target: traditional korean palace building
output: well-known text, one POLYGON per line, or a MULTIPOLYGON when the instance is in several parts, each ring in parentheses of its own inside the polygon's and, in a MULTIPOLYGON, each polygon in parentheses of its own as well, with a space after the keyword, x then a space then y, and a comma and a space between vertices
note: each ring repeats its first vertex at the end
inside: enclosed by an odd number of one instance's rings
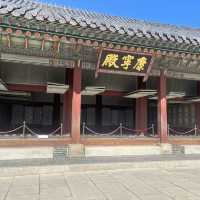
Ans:
POLYGON ((150 145, 166 143, 171 144, 200 144, 200 29, 195 29, 142 21, 81 10, 49 5, 29 0, 0 0, 0 147, 7 146, 55 146, 71 144, 96 145, 150 145))

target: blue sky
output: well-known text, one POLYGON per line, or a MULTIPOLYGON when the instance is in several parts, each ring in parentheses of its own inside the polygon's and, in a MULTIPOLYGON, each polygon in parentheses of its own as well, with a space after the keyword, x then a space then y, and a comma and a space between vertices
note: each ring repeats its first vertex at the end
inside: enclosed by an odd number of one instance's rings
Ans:
POLYGON ((70 7, 77 8, 81 8, 93 11, 101 12, 109 14, 129 17, 137 19, 141 19, 149 21, 158 22, 177 25, 194 27, 195 28, 200 28, 200 0, 51 0, 47 1, 43 0, 41 1, 54 4, 63 5, 70 7))

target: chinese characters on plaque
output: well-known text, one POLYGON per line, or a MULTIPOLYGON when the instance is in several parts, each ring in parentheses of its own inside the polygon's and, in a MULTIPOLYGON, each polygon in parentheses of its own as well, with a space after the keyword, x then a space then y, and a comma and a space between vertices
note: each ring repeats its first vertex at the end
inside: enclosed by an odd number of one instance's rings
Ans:
POLYGON ((125 52, 121 52, 109 50, 102 50, 102 51, 99 58, 99 63, 97 67, 99 72, 109 72, 118 73, 122 72, 123 74, 127 72, 127 74, 132 74, 136 73, 139 74, 144 75, 147 73, 148 69, 151 64, 152 59, 152 55, 146 54, 133 53, 125 52))

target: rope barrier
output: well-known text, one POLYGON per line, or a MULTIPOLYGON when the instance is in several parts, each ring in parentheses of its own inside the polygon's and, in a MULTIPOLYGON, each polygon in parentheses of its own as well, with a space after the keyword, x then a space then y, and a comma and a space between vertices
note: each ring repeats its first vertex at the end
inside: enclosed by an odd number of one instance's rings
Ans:
POLYGON ((86 126, 85 125, 85 129, 91 132, 92 134, 104 136, 105 135, 114 135, 116 132, 120 130, 120 126, 113 130, 113 131, 106 133, 102 133, 96 132, 88 127, 86 126))
POLYGON ((154 134, 154 128, 153 126, 145 129, 131 129, 124 126, 123 127, 121 123, 120 126, 113 130, 113 131, 106 133, 100 133, 93 130, 88 127, 87 127, 85 123, 83 123, 83 135, 85 135, 85 130, 89 131, 90 132, 95 135, 99 135, 104 136, 113 135, 117 133, 119 131, 120 131, 119 135, 121 136, 123 135, 122 131, 124 130, 126 131, 137 132, 135 133, 140 132, 146 132, 150 130, 152 130, 153 133, 151 134, 154 134))
POLYGON ((53 135, 59 131, 60 129, 61 131, 61 127, 58 127, 58 128, 50 133, 49 134, 49 135, 53 135))
MULTIPOLYGON (((22 133, 23 131, 22 135, 25 137, 25 133, 26 135, 25 130, 26 130, 32 134, 33 135, 39 137, 37 136, 41 135, 31 129, 29 126, 27 126, 25 122, 22 123, 24 124, 14 129, 6 131, 0 131, 0 134, 7 134, 15 132, 21 129, 23 129, 22 133)), ((61 133, 61 137, 63 134, 63 125, 61 124, 58 128, 48 134, 45 135, 51 136, 49 135, 53 135, 56 134, 59 130, 61 133)))
MULTIPOLYGON (((38 136, 41 135, 37 133, 32 130, 26 125, 25 127, 30 133, 34 135, 38 136)), ((61 130, 61 126, 59 127, 55 130, 48 134, 46 135, 50 135, 48 136, 53 135, 56 133, 60 130, 61 130)))
POLYGON ((186 132, 184 132, 178 131, 169 127, 169 129, 168 127, 169 131, 171 131, 175 133, 176 134, 185 135, 190 133, 196 130, 195 129, 195 128, 192 129, 186 132))
POLYGON ((21 126, 20 126, 14 129, 6 131, 1 131, 0 134, 5 134, 12 133, 21 129, 22 127, 23 129, 23 125, 21 126))
MULTIPOLYGON (((141 132, 146 132, 150 130, 152 130, 152 134, 155 135, 154 129, 154 125, 152 123, 152 126, 148 128, 142 129, 134 129, 128 128, 124 126, 120 125, 119 127, 112 131, 108 133, 99 133, 91 129, 85 125, 85 122, 83 128, 83 132, 85 135, 85 130, 86 130, 92 133, 92 134, 99 135, 103 135, 101 136, 107 135, 111 135, 115 134, 119 129, 121 133, 122 131, 123 130, 137 133, 138 132, 143 133, 141 132)), ((193 133, 197 136, 198 135, 197 132, 198 130, 200 133, 200 129, 195 126, 196 127, 188 131, 184 132, 176 130, 172 128, 168 127, 168 132, 170 131, 176 134, 182 135, 186 135, 190 133, 195 132, 193 133)), ((122 136, 122 133, 119 134, 122 136)))
POLYGON ((151 127, 144 129, 131 129, 123 126, 122 128, 125 130, 133 132, 145 132, 152 129, 152 127, 151 127))
POLYGON ((32 134, 38 136, 38 134, 30 129, 26 124, 25 128, 32 134))
MULTIPOLYGON (((135 133, 139 132, 140 133, 147 132, 150 130, 152 130, 152 134, 154 135, 154 125, 151 126, 151 127, 143 129, 134 129, 128 128, 124 126, 123 127, 121 123, 120 126, 115 129, 114 130, 107 133, 103 133, 97 132, 93 130, 87 126, 86 126, 84 122, 83 129, 83 134, 85 134, 85 130, 86 130, 95 135, 99 135, 104 136, 113 135, 117 133, 118 131, 118 135, 122 136, 123 134, 123 130, 126 131, 135 132, 135 133)), ((7 134, 15 132, 21 130, 19 129, 23 129, 23 136, 25 136, 25 130, 28 130, 31 134, 37 136, 37 137, 41 134, 39 134, 33 130, 28 126, 27 126, 25 122, 23 122, 23 125, 11 130, 5 131, 0 131, 0 134, 7 134)), ((195 128, 194 128, 190 130, 185 132, 179 131, 169 127, 169 124, 168 126, 168 132, 170 135, 170 132, 180 135, 186 135, 190 133, 194 132, 195 136, 198 136, 197 131, 200 132, 200 128, 198 128, 195 124, 195 128)), ((51 136, 55 134, 59 131, 61 131, 61 137, 62 135, 62 130, 63 132, 62 123, 58 128, 46 135, 51 136)))

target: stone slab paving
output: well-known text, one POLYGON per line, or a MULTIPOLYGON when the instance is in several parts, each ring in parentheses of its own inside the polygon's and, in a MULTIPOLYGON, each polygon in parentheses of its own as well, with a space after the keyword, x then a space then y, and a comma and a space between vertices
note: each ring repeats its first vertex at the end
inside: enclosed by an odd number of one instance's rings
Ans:
POLYGON ((200 200, 200 169, 189 169, 191 168, 184 169, 180 168, 172 169, 160 169, 135 169, 95 171, 91 172, 57 173, 18 176, 6 177, 0 177, 0 200, 200 200))

